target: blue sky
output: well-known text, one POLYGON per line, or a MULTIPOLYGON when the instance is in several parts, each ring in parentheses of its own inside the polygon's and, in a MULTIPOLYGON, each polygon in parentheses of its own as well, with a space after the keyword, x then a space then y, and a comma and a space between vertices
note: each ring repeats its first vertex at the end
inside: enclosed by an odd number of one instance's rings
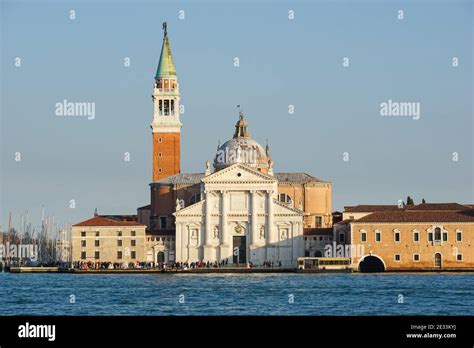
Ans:
POLYGON ((37 223, 43 203, 48 213, 73 223, 91 216, 96 206, 100 213, 134 213, 136 208, 149 202, 149 183, 151 179, 151 90, 162 42, 161 22, 167 21, 172 52, 179 79, 185 112, 182 116, 182 172, 204 172, 206 159, 213 159, 218 140, 222 142, 231 137, 238 116, 236 104, 242 105, 253 137, 263 145, 268 138, 276 172, 304 172, 333 182, 333 208, 341 210, 344 205, 375 203, 393 204, 409 195, 416 200, 474 203, 473 166, 473 6, 471 1, 411 1, 241 1, 188 1, 182 2, 160 1, 1 1, 1 75, 1 225, 5 226, 10 209, 17 218, 21 211, 28 210, 37 223), (55 104, 63 99, 96 103, 96 119, 55 117, 55 104), (380 116, 380 104, 389 100, 419 102, 421 106, 421 119, 380 116), (240 68, 233 67, 233 57, 240 57, 240 68), (452 57, 459 57, 459 67, 452 67, 452 57), (125 151, 131 153, 131 162, 123 161, 125 151), (130 57, 131 67, 124 67, 124 57, 130 57), (69 209, 70 199, 76 199, 76 209, 69 209), (76 20, 69 19, 69 10, 76 11, 76 20), (349 57, 349 68, 342 65, 343 57, 349 57), (397 19, 399 9, 404 10, 404 20, 397 19), (15 67, 15 57, 21 57, 21 67, 15 67), (295 19, 288 19, 288 10, 294 10, 295 19), (295 114, 287 113, 290 104, 295 106, 295 114), (15 161, 15 152, 21 152, 21 162, 15 161), (185 20, 178 18, 179 10, 184 10, 185 20), (349 161, 343 161, 343 152, 349 152, 349 161), (457 152, 460 160, 453 162, 453 152, 457 152))

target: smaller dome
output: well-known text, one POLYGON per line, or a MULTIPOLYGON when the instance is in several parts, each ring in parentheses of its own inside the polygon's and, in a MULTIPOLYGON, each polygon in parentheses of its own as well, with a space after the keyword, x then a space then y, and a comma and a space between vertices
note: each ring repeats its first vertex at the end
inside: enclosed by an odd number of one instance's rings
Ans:
POLYGON ((251 138, 248 129, 248 124, 246 120, 244 120, 243 113, 239 112, 239 120, 235 126, 235 132, 233 138, 227 141, 221 146, 219 146, 214 160, 214 167, 216 171, 220 170, 224 168, 238 163, 247 165, 257 170, 265 169, 264 172, 268 171, 272 164, 268 146, 265 150, 260 144, 251 138))
POLYGON ((255 169, 268 168, 269 166, 269 158, 267 157, 265 149, 257 142, 250 138, 236 137, 238 138, 233 138, 227 141, 218 148, 214 161, 214 169, 219 170, 237 163, 245 164, 255 169))

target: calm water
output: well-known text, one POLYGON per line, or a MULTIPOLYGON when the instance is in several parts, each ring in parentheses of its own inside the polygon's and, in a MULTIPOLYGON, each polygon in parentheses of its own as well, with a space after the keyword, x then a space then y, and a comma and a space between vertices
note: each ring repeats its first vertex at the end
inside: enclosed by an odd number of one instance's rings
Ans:
POLYGON ((63 274, 20 274, 0 273, 0 315, 275 315, 474 315, 474 274, 282 274, 225 275, 207 274, 196 275, 188 274, 85 275, 63 274), (72 293, 77 301, 73 304, 69 303, 72 293), (184 295, 184 303, 179 303, 180 295, 184 295), (398 303, 400 293, 405 303, 398 303), (291 293, 294 297, 294 303, 289 303, 291 293))

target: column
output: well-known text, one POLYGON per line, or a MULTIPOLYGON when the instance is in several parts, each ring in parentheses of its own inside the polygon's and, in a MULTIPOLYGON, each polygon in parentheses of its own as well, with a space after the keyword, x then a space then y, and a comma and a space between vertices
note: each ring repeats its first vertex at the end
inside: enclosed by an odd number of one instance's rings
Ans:
POLYGON ((251 246, 256 246, 258 242, 258 232, 257 219, 258 215, 257 198, 257 193, 255 190, 251 190, 253 191, 250 191, 251 197, 251 240, 251 246))
POLYGON ((211 233, 211 208, 212 210, 210 199, 210 192, 208 191, 204 191, 205 197, 205 221, 204 242, 204 246, 210 246, 212 238, 211 233))
POLYGON ((220 191, 221 195, 221 222, 220 227, 221 231, 221 245, 224 246, 228 246, 229 244, 228 232, 227 228, 228 208, 228 196, 227 191, 223 190, 224 191, 220 191))
POLYGON ((273 190, 267 190, 266 193, 266 230, 265 228, 266 236, 266 261, 276 261, 275 256, 276 258, 276 242, 274 234, 275 229, 273 225, 273 190))
POLYGON ((182 244, 181 242, 182 250, 182 255, 184 262, 189 262, 190 260, 190 232, 188 227, 184 222, 181 229, 182 231, 182 244))
POLYGON ((275 233, 275 229, 273 225, 273 204, 274 206, 273 199, 273 190, 269 190, 266 192, 267 210, 267 220, 266 227, 267 237, 266 235, 267 244, 273 244, 277 242, 276 234, 275 233))
POLYGON ((176 223, 175 243, 175 261, 178 262, 183 262, 182 251, 182 246, 181 246, 183 241, 182 240, 182 223, 176 223))
POLYGON ((158 99, 157 97, 153 95, 152 97, 154 109, 153 107, 154 112, 153 110, 153 116, 156 117, 159 115, 159 109, 158 105, 159 105, 158 99))
POLYGON ((213 236, 212 235, 211 214, 212 210, 211 201, 211 191, 204 191, 205 195, 205 222, 204 229, 205 227, 204 236, 204 261, 214 262, 216 257, 216 251, 212 243, 213 236))
MULTIPOLYGON (((301 252, 300 250, 304 250, 304 246, 302 244, 301 246, 302 237, 300 236, 299 229, 299 223, 297 222, 292 222, 291 226, 291 230, 292 252, 292 266, 297 267, 297 258, 300 256, 301 252)), ((304 251, 303 254, 304 256, 304 251)))
POLYGON ((228 228, 227 226, 228 222, 228 210, 229 198, 228 191, 223 190, 220 191, 221 195, 221 203, 220 207, 221 209, 220 214, 221 212, 220 229, 220 247, 219 260, 228 259, 230 264, 232 261, 232 254, 230 238, 228 228))

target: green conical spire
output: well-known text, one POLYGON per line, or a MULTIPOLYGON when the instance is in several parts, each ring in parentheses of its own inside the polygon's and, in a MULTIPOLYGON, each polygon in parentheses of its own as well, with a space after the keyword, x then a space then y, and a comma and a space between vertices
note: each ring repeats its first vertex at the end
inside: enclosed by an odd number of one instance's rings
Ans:
POLYGON ((176 77, 176 73, 170 48, 167 33, 167 24, 165 21, 163 24, 164 35, 163 44, 161 52, 160 59, 156 73, 156 78, 176 77))

